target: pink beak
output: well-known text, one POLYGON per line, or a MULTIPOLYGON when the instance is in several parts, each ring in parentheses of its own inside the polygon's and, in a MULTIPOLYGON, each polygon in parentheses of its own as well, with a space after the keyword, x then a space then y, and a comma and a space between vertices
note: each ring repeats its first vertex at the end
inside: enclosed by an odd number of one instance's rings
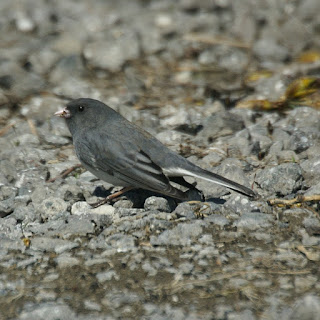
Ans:
POLYGON ((53 114, 60 117, 66 118, 66 119, 71 117, 70 111, 66 108, 63 108, 65 109, 59 111, 53 114))

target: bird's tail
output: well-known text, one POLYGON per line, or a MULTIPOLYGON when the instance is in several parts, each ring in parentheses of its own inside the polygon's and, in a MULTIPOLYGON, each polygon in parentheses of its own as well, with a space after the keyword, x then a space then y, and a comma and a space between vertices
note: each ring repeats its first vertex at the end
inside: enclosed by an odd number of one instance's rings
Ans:
MULTIPOLYGON (((211 172, 203 169, 201 169, 199 176, 201 178, 205 180, 210 181, 228 188, 250 197, 255 197, 256 195, 254 191, 249 188, 242 185, 238 183, 211 172)), ((195 178, 198 175, 194 175, 195 178)))
POLYGON ((250 197, 255 197, 256 195, 254 191, 249 188, 242 185, 238 183, 223 177, 219 175, 203 169, 199 167, 195 166, 194 170, 181 169, 179 170, 179 174, 183 176, 191 176, 196 178, 200 178, 217 184, 223 186, 240 193, 250 197))

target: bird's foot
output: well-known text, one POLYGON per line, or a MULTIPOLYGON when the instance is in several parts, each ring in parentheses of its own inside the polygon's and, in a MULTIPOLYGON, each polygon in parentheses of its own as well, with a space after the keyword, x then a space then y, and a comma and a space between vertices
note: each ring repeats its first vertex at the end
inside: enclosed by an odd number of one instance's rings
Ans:
POLYGON ((197 201, 196 200, 192 201, 187 201, 187 203, 193 206, 194 206, 194 213, 196 217, 202 219, 208 216, 207 215, 207 214, 204 212, 208 210, 207 209, 211 210, 210 205, 208 202, 197 201))

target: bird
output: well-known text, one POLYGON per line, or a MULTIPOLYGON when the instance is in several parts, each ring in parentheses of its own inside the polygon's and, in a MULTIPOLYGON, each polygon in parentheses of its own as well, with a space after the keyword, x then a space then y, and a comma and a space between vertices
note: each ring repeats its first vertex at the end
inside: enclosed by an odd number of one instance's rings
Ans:
POLYGON ((149 133, 126 119, 112 108, 100 101, 88 98, 79 98, 68 103, 65 108, 55 113, 55 115, 65 118, 67 126, 72 136, 76 154, 83 167, 100 179, 113 185, 124 187, 124 191, 134 188, 140 188, 171 197, 180 201, 203 200, 203 193, 192 184, 186 181, 185 177, 199 178, 228 188, 249 197, 255 197, 255 192, 251 189, 217 174, 201 168, 170 149, 149 133))

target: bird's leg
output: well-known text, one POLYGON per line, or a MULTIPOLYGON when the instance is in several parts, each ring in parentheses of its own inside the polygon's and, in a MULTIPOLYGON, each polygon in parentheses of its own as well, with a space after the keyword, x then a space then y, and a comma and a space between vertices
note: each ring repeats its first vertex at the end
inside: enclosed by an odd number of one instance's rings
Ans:
POLYGON ((120 196, 124 193, 133 189, 135 188, 130 186, 129 187, 125 187, 121 189, 122 190, 116 192, 112 194, 107 197, 109 201, 110 200, 114 200, 114 199, 119 197, 120 196))
POLYGON ((192 206, 196 206, 194 208, 194 214, 195 214, 197 218, 201 218, 202 219, 208 216, 207 215, 205 212, 208 208, 210 212, 211 211, 211 207, 209 203, 207 202, 198 201, 194 200, 196 201, 188 201, 186 202, 192 206))
POLYGON ((96 208, 117 198, 123 194, 124 193, 133 189, 135 188, 133 187, 125 187, 119 191, 114 193, 110 195, 104 199, 95 203, 94 203, 90 205, 94 208, 96 208))

